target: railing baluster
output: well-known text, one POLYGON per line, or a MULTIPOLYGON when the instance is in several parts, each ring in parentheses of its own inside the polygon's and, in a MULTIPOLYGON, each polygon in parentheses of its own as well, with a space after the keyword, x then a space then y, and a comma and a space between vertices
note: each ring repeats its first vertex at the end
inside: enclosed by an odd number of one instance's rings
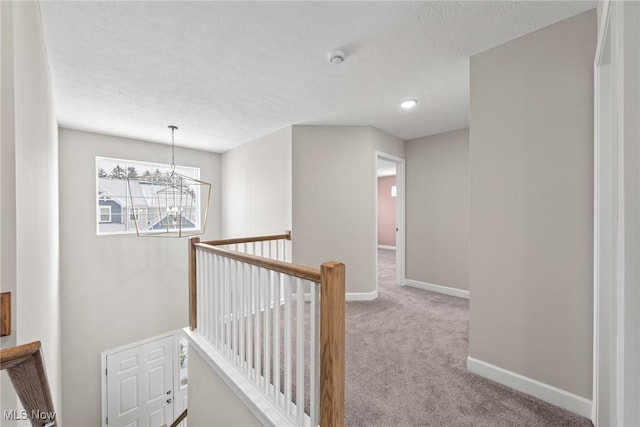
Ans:
POLYGON ((216 274, 215 267, 215 254, 209 254, 209 258, 208 262, 209 266, 209 296, 207 303, 209 312, 209 342, 215 342, 215 329, 216 321, 215 298, 216 281, 215 274, 216 274))
POLYGON ((231 312, 232 308, 231 303, 230 284, 231 274, 231 265, 232 260, 226 257, 225 276, 225 317, 226 315, 225 323, 226 327, 225 342, 225 347, 227 355, 227 360, 232 361, 231 340, 231 312))
POLYGON ((233 270, 234 260, 230 259, 227 272, 227 304, 229 305, 227 313, 227 326, 228 330, 227 345, 228 356, 229 362, 233 363, 233 296, 233 270))
POLYGON ((221 283, 220 294, 221 322, 220 328, 221 342, 221 346, 224 350, 226 356, 226 350, 227 334, 226 330, 228 322, 227 309, 226 305, 227 299, 226 287, 227 279, 227 258, 221 258, 220 262, 221 266, 221 283))
POLYGON ((281 261, 286 262, 286 240, 284 239, 280 240, 280 241, 282 245, 282 256, 281 261))
POLYGON ((291 293, 292 287, 290 281, 290 276, 286 276, 284 288, 284 307, 285 311, 284 326, 284 355, 285 359, 284 380, 285 407, 287 415, 291 412, 292 394, 292 351, 291 314, 291 293))
POLYGON ((248 378, 250 375, 250 366, 249 361, 251 334, 251 289, 250 285, 251 277, 251 265, 243 264, 244 276, 243 286, 244 292, 244 306, 243 310, 244 328, 244 358, 245 372, 248 378))
POLYGON ((260 331, 261 331, 260 327, 262 315, 262 298, 260 277, 262 277, 262 270, 260 267, 256 267, 256 278, 254 286, 255 286, 254 292, 256 297, 256 309, 255 313, 256 319, 254 326, 255 326, 255 332, 253 336, 254 341, 253 346, 255 350, 255 366, 256 372, 255 383, 258 388, 260 385, 260 379, 262 372, 261 368, 262 364, 262 358, 260 352, 260 331))
POLYGON ((222 338, 223 336, 222 329, 224 326, 224 314, 222 305, 223 297, 223 288, 224 284, 223 277, 223 268, 224 258, 218 255, 216 257, 216 265, 215 263, 216 270, 217 282, 216 299, 215 304, 217 308, 217 315, 216 338, 216 347, 222 351, 223 347, 223 343, 222 338))
POLYGON ((208 309, 207 305, 209 284, 208 269, 208 253, 202 251, 202 256, 201 260, 203 277, 202 278, 202 289, 201 298, 198 299, 202 301, 201 307, 203 311, 202 315, 201 332, 203 336, 207 337, 209 328, 208 321, 208 309))
POLYGON ((320 354, 319 350, 320 334, 319 288, 319 284, 315 283, 310 283, 311 287, 310 320, 310 332, 311 336, 310 345, 310 426, 316 427, 319 423, 319 368, 320 354))
POLYGON ((263 336, 264 342, 264 348, 263 357, 265 362, 264 365, 265 393, 269 396, 270 390, 271 362, 270 356, 271 346, 270 313, 271 315, 270 302, 270 289, 271 279, 270 281, 271 271, 265 270, 264 278, 265 282, 263 287, 264 289, 264 323, 265 327, 263 336))
POLYGON ((239 276, 239 261, 235 261, 233 270, 234 274, 234 279, 231 283, 232 290, 233 294, 233 314, 232 318, 233 324, 232 323, 233 331, 233 342, 234 364, 237 368, 239 365, 239 324, 238 320, 239 304, 239 294, 238 290, 239 276))
POLYGON ((281 362, 280 357, 281 335, 280 330, 281 328, 280 323, 280 273, 271 272, 271 283, 273 287, 272 299, 274 318, 274 344, 273 348, 274 358, 274 403, 279 406, 280 398, 280 390, 281 386, 280 381, 280 366, 281 362))
POLYGON ((244 274, 244 268, 245 264, 238 262, 238 278, 235 285, 238 290, 238 361, 240 369, 240 372, 244 371, 244 367, 246 359, 244 352, 244 339, 245 329, 244 331, 245 323, 245 301, 246 297, 244 289, 244 283, 245 279, 244 274))
POLYGON ((202 297, 203 288, 202 284, 204 279, 202 271, 203 261, 202 263, 203 256, 203 252, 196 250, 196 283, 197 295, 201 296, 197 299, 196 303, 197 323, 197 328, 200 332, 202 328, 202 317, 203 313, 202 306, 202 297))
POLYGON ((207 275, 206 256, 207 254, 203 252, 200 259, 201 269, 201 273, 202 277, 200 283, 201 292, 202 297, 198 299, 202 313, 200 317, 199 324, 199 328, 201 329, 201 333, 206 336, 207 327, 207 323, 206 302, 208 281, 207 275))
POLYGON ((221 351, 223 348, 223 340, 224 332, 223 334, 224 322, 223 297, 224 277, 224 258, 220 256, 217 256, 216 266, 218 283, 217 290, 217 298, 216 302, 218 317, 218 322, 216 330, 217 336, 217 346, 221 351))
POLYGON ((296 321, 296 409, 296 419, 297 425, 302 426, 304 421, 305 391, 304 371, 305 347, 305 341, 304 290, 302 279, 296 278, 296 321))
POLYGON ((212 298, 211 302, 212 318, 212 343, 217 349, 217 338, 218 316, 217 303, 218 299, 217 295, 218 285, 218 277, 217 260, 218 256, 216 254, 212 254, 212 298))
POLYGON ((247 359, 248 378, 250 379, 255 375, 254 362, 253 364, 254 356, 253 337, 255 333, 254 327, 256 323, 252 321, 256 318, 258 312, 255 307, 254 278, 255 267, 249 264, 249 271, 248 292, 249 298, 247 316, 247 353, 248 361, 247 359))

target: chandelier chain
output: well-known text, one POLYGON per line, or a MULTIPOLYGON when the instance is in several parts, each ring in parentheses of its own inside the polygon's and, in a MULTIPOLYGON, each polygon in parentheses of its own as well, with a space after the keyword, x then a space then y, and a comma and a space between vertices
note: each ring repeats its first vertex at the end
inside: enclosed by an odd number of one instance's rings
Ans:
POLYGON ((167 126, 171 129, 172 135, 172 161, 171 166, 172 172, 175 171, 175 143, 174 136, 175 132, 178 128, 179 127, 172 125, 167 126))

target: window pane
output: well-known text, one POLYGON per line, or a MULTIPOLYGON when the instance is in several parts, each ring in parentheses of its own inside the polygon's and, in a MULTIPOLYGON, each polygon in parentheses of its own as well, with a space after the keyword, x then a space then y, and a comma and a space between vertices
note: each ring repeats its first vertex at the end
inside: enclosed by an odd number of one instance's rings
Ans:
POLYGON ((101 206, 100 209, 100 222, 110 222, 111 220, 111 211, 109 206, 101 206))
POLYGON ((171 166, 166 164, 151 163, 119 159, 96 157, 96 201, 98 212, 98 234, 117 233, 136 233, 136 226, 141 230, 165 230, 167 226, 177 229, 200 229, 200 188, 191 188, 188 184, 192 179, 199 180, 200 168, 176 166, 175 171, 177 175, 171 176, 171 166), (179 179, 180 175, 189 178, 185 180, 179 179))

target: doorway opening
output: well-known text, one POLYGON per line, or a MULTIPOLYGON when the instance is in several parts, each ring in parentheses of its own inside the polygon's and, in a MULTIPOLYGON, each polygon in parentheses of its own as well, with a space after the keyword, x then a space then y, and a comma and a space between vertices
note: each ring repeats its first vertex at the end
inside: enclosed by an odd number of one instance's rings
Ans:
MULTIPOLYGON (((375 179, 376 191, 376 233, 375 237, 376 265, 376 278, 379 270, 379 253, 386 262, 395 262, 395 285, 404 285, 405 275, 405 229, 404 225, 405 199, 405 159, 377 151, 375 158, 376 166, 376 175, 375 179)), ((380 287, 376 282, 376 293, 380 287)))

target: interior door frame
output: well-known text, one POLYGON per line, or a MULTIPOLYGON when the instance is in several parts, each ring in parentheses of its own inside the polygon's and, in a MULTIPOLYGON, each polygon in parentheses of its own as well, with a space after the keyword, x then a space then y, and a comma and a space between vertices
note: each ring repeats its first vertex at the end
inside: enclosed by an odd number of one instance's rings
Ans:
POLYGON ((594 306, 593 393, 592 420, 595 426, 624 425, 640 425, 640 322, 640 200, 640 123, 640 32, 637 23, 640 18, 640 5, 636 2, 609 2, 603 3, 594 68, 594 306))
POLYGON ((615 383, 611 375, 614 371, 608 359, 612 352, 612 338, 608 332, 613 332, 614 326, 611 317, 614 303, 606 298, 612 294, 615 270, 615 248, 614 241, 616 225, 616 206, 614 181, 618 174, 616 161, 617 143, 614 133, 613 79, 611 67, 611 44, 610 7, 606 4, 602 13, 594 65, 594 245, 593 348, 592 421, 596 427, 611 410, 611 400, 609 387, 615 383))
POLYGON ((176 404, 175 400, 176 392, 176 385, 179 389, 180 384, 179 375, 179 369, 174 369, 179 366, 179 339, 186 337, 184 330, 180 329, 171 332, 162 334, 102 352, 101 353, 101 369, 100 373, 101 381, 101 427, 110 427, 106 422, 108 414, 108 409, 107 405, 108 401, 107 386, 107 357, 122 351, 127 350, 153 342, 159 340, 171 337, 173 338, 172 352, 173 360, 173 372, 172 376, 173 384, 172 395, 174 396, 172 402, 174 410, 174 415, 177 416, 175 410, 176 404))
MULTIPOLYGON (((396 284, 403 286, 406 280, 406 235, 405 224, 406 220, 405 216, 406 208, 406 159, 376 150, 374 154, 374 170, 377 170, 377 162, 379 158, 396 164, 396 200, 395 204, 396 212, 396 284)), ((374 245, 375 257, 376 297, 378 292, 378 282, 377 278, 378 270, 377 244, 378 238, 378 193, 377 172, 374 179, 375 191, 375 219, 374 236, 376 244, 374 245)))

